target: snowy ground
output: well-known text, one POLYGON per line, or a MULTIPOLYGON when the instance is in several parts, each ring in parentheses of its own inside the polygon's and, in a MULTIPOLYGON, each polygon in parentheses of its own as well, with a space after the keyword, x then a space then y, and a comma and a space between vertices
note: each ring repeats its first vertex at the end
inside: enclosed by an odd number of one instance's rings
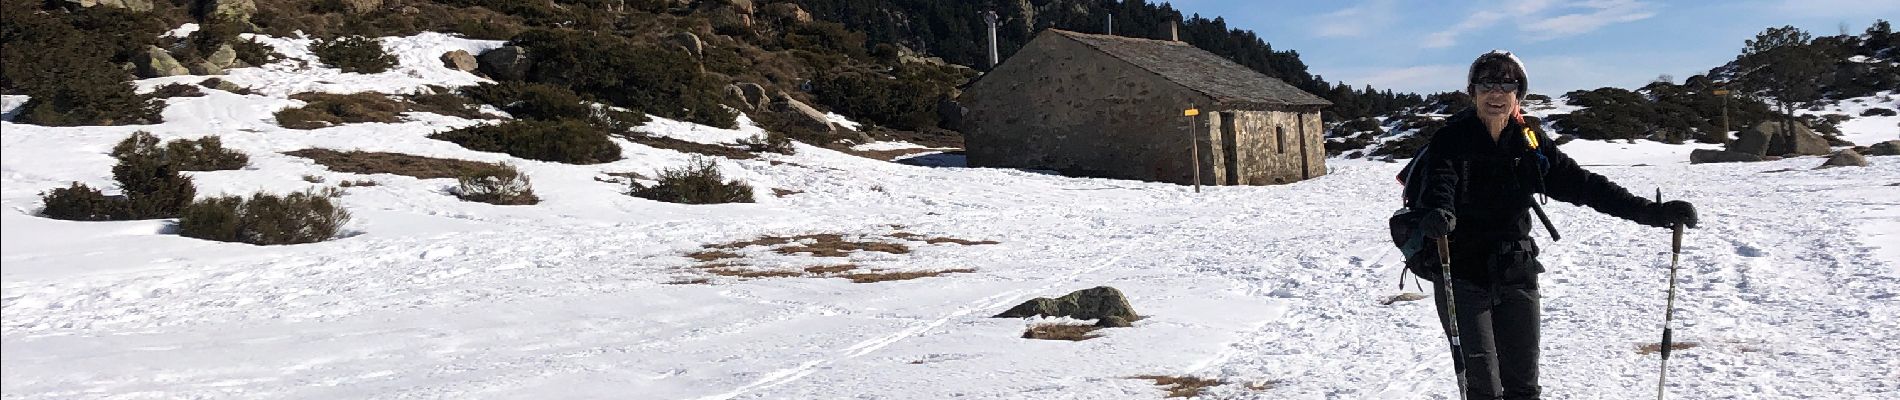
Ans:
MULTIPOLYGON (((643 172, 684 163, 686 154, 622 142, 627 160, 588 167, 520 160, 423 138, 472 121, 421 113, 408 122, 297 131, 275 127, 269 112, 299 103, 283 96, 305 90, 406 92, 427 84, 460 85, 480 79, 439 68, 433 56, 454 47, 475 50, 494 44, 427 35, 394 39, 405 67, 389 77, 280 65, 234 72, 231 79, 262 93, 173 99, 162 126, 51 128, 0 122, 1 352, 4 398, 595 398, 708 399, 1161 398, 1165 391, 1132 375, 1190 375, 1228 380, 1208 393, 1213 398, 1445 399, 1455 384, 1428 302, 1377 303, 1397 291, 1400 265, 1385 237, 1384 219, 1397 204, 1396 164, 1332 159, 1325 177, 1284 186, 1206 188, 1058 176, 1014 170, 921 167, 871 160, 801 145, 799 155, 720 163, 724 172, 759 188, 758 204, 693 206, 652 202, 619 194, 622 186, 593 179, 604 172, 643 172), (37 193, 75 181, 110 187, 108 148, 134 129, 178 139, 214 134, 253 157, 246 170, 193 173, 204 195, 306 189, 302 175, 377 180, 381 186, 349 188, 341 202, 356 215, 350 237, 318 244, 272 247, 202 241, 165 233, 167 221, 69 222, 36 217, 37 193), (854 264, 898 270, 976 269, 932 278, 864 284, 833 278, 712 279, 710 284, 666 284, 705 276, 684 255, 704 245, 770 235, 836 233, 882 239, 894 231, 1000 242, 992 245, 912 244, 912 254, 857 253, 839 260, 745 253, 777 266, 854 264), (336 173, 279 152, 312 146, 515 163, 531 176, 544 203, 528 207, 464 203, 442 192, 452 181, 336 173), (1100 285, 1117 286, 1148 319, 1083 342, 1020 340, 1026 320, 985 318, 1021 301, 1100 285), (769 187, 803 191, 786 197, 769 196, 769 187)), ((1871 157, 1872 167, 1812 170, 1822 159, 1810 157, 1760 163, 1687 165, 1684 146, 1576 143, 1564 149, 1634 191, 1694 201, 1705 224, 1687 235, 1677 307, 1678 340, 1699 342, 1672 362, 1670 398, 1895 398, 1900 372, 1900 244, 1900 157, 1871 157)), ((1667 264, 1667 233, 1555 203, 1549 210, 1566 240, 1545 245, 1544 383, 1550 398, 1645 398, 1653 393, 1657 358, 1635 350, 1659 338, 1667 264)), ((688 140, 731 141, 753 133, 658 120, 646 128, 688 140)))

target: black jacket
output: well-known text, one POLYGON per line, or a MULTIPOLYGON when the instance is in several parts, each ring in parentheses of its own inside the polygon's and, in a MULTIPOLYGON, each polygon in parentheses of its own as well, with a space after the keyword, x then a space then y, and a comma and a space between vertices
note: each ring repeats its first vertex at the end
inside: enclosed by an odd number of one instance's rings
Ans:
POLYGON ((1530 207, 1537 192, 1552 199, 1585 206, 1616 217, 1653 225, 1657 207, 1653 202, 1633 194, 1604 177, 1583 169, 1542 133, 1537 133, 1541 153, 1548 167, 1540 167, 1536 150, 1531 150, 1520 126, 1513 121, 1495 143, 1474 111, 1468 109, 1448 118, 1446 126, 1435 133, 1418 167, 1425 167, 1420 207, 1450 211, 1458 221, 1451 235, 1453 277, 1481 284, 1535 284, 1535 273, 1544 270, 1535 260, 1537 249, 1530 235, 1533 225, 1530 207))

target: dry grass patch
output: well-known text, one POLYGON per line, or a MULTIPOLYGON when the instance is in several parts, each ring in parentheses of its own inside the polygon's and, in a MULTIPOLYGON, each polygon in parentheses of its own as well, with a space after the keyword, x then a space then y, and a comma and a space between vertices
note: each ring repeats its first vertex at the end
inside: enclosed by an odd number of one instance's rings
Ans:
MULTIPOLYGON (((1652 343, 1641 346, 1637 350, 1639 354, 1646 355, 1658 353, 1662 350, 1662 343, 1652 343)), ((1684 350, 1701 346, 1698 342, 1673 342, 1670 346, 1672 352, 1684 350)))
POLYGON ((1200 396, 1202 391, 1208 388, 1225 384, 1225 382, 1217 380, 1196 377, 1178 376, 1145 375, 1133 377, 1135 379, 1153 380, 1157 386, 1165 386, 1170 398, 1177 397, 1195 397, 1200 396))
POLYGON ((858 268, 856 265, 850 264, 839 264, 841 265, 817 266, 808 267, 803 270, 808 273, 822 275, 835 274, 854 270, 858 268))
POLYGON ((1081 341, 1096 338, 1101 336, 1093 332, 1103 328, 1091 325, 1063 324, 1038 324, 1030 327, 1025 331, 1022 337, 1026 339, 1053 340, 1081 341))
POLYGON ((813 243, 780 247, 774 250, 781 254, 791 255, 802 253, 807 253, 817 257, 847 257, 851 252, 874 251, 895 254, 906 254, 910 252, 909 247, 902 244, 881 242, 857 241, 845 241, 840 235, 830 234, 823 235, 812 235, 813 243))
POLYGON ((378 182, 371 180, 356 180, 352 181, 346 180, 338 183, 339 187, 347 188, 354 187, 368 187, 379 186, 378 182))
POLYGON ((701 278, 683 279, 666 282, 663 284, 672 285, 680 285, 703 284, 711 284, 711 278, 701 278))
POLYGON ((709 250, 707 251, 701 251, 688 254, 689 257, 702 262, 710 262, 725 259, 736 259, 744 256, 738 254, 724 251, 717 251, 709 250))
POLYGON ((975 269, 963 268, 929 271, 876 271, 844 274, 837 276, 850 280, 854 283, 873 283, 891 281, 907 280, 939 276, 952 273, 968 273, 975 272, 975 269))
POLYGON ((805 272, 793 270, 765 270, 749 269, 729 267, 709 268, 707 271, 716 275, 739 278, 771 278, 800 277, 805 276, 805 272))
POLYGON ((796 194, 804 193, 802 191, 779 188, 773 188, 772 191, 775 196, 781 198, 796 194))
POLYGON ((998 244, 999 242, 987 240, 975 241, 944 237, 940 237, 938 238, 932 238, 925 241, 926 243, 931 244, 953 243, 961 245, 977 245, 998 244))
POLYGON ((702 155, 722 157, 733 159, 753 159, 757 157, 754 153, 731 147, 720 145, 700 143, 671 138, 646 135, 635 136, 631 135, 621 136, 630 141, 652 147, 702 155))
POLYGON ((387 173, 424 179, 443 178, 452 178, 490 167, 487 163, 473 161, 435 158, 396 153, 351 151, 347 152, 318 148, 313 148, 286 152, 284 154, 311 159, 317 163, 335 172, 367 174, 387 173))
POLYGON ((406 101, 393 99, 381 93, 367 92, 344 94, 316 93, 294 94, 289 98, 306 102, 306 106, 281 110, 273 114, 280 126, 293 129, 315 129, 351 123, 379 122, 386 123, 401 122, 402 113, 409 110, 411 104, 406 101))

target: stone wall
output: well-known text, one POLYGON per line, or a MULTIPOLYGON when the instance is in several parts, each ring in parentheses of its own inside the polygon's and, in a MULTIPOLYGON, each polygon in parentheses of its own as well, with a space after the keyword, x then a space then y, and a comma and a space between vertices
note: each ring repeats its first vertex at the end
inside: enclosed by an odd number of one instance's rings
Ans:
POLYGON ((967 162, 970 166, 1056 170, 1068 175, 1192 184, 1194 173, 1189 138, 1199 138, 1202 184, 1262 185, 1291 182, 1325 173, 1324 157, 1317 112, 1269 111, 1229 110, 1236 125, 1231 139, 1222 137, 1222 107, 1207 96, 1060 35, 1041 35, 965 91, 960 100, 969 109, 964 126, 967 162), (1181 110, 1192 104, 1203 110, 1191 134, 1181 110), (1300 141, 1307 145, 1307 171, 1301 172, 1300 141), (1273 128, 1284 127, 1287 136, 1282 147, 1273 128), (1229 180, 1229 159, 1239 173, 1229 180), (1231 158, 1224 143, 1234 143, 1231 158), (1307 134, 1299 134, 1303 117, 1307 134))

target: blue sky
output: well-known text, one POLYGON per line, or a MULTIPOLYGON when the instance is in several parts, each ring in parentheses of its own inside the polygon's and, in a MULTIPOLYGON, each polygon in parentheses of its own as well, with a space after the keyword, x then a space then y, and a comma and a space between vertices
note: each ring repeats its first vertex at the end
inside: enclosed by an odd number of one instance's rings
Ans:
POLYGON ((1514 51, 1526 63, 1532 92, 1558 95, 1571 90, 1608 86, 1636 88, 1668 73, 1678 82, 1734 59, 1748 39, 1770 26, 1794 25, 1818 36, 1838 34, 1843 23, 1851 34, 1860 34, 1877 19, 1900 20, 1900 0, 1828 0, 1674 1, 1602 0, 1432 1, 1368 0, 1355 1, 1149 0, 1170 3, 1185 14, 1224 17, 1230 26, 1256 31, 1277 50, 1296 49, 1311 71, 1330 81, 1423 93, 1461 90, 1468 62, 1492 48, 1514 51))

